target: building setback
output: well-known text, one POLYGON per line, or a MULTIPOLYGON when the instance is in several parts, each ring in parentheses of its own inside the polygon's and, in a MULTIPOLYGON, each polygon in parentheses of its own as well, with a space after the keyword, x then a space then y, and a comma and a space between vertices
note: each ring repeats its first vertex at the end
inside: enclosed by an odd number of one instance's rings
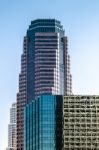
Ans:
POLYGON ((76 95, 78 96, 64 96, 64 107, 63 111, 64 119, 64 128, 63 132, 64 142, 64 150, 99 150, 99 96, 92 96, 80 95, 82 96, 76 95))
POLYGON ((24 36, 23 49, 23 53, 21 59, 21 72, 19 76, 19 91, 17 95, 17 150, 23 150, 23 146, 24 140, 23 142, 24 136, 24 127, 23 129, 24 123, 24 107, 25 107, 27 103, 31 102, 31 100, 35 99, 39 96, 43 94, 44 94, 65 95, 63 94, 70 95, 72 92, 72 79, 70 71, 70 57, 68 51, 68 44, 67 46, 68 41, 64 31, 63 27, 59 21, 55 19, 39 19, 32 21, 30 26, 25 37, 24 36))
POLYGON ((16 134, 17 136, 16 131, 16 111, 17 113, 16 107, 16 103, 13 103, 11 108, 10 109, 10 122, 8 126, 8 148, 5 150, 16 150, 16 143, 17 145, 16 138, 17 140, 16 134))
POLYGON ((62 96, 43 95, 41 96, 35 100, 34 100, 27 105, 25 109, 25 113, 24 126, 25 124, 24 131, 24 146, 25 150, 62 150, 63 146, 63 139, 62 135, 63 125, 63 120, 62 116, 63 108, 63 100, 62 96))

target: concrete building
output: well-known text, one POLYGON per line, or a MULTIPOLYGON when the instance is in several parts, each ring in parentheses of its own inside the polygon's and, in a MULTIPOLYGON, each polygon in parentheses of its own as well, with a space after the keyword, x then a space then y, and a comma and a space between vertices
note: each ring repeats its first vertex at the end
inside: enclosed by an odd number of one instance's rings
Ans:
POLYGON ((17 139, 16 134, 17 136, 16 131, 16 112, 17 114, 16 106, 17 108, 16 103, 13 103, 11 108, 10 109, 10 122, 8 126, 8 146, 7 150, 16 150, 16 146, 17 142, 16 141, 17 139))
POLYGON ((64 150, 99 150, 99 96, 91 96, 81 95, 83 96, 78 95, 76 96, 64 96, 64 107, 63 111, 64 121, 64 128, 63 132, 64 142, 64 150))

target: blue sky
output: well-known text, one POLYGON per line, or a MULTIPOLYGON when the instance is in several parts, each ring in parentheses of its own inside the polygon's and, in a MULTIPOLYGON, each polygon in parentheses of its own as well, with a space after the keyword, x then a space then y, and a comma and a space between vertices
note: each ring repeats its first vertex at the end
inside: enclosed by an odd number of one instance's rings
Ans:
POLYGON ((38 18, 55 18, 61 21, 64 27, 66 35, 68 36, 68 41, 69 41, 68 45, 71 56, 71 64, 73 79, 73 93, 78 94, 99 94, 99 0, 41 0, 16 0, 18 1, 11 0, 7 1, 7 0, 0 1, 0 150, 5 150, 7 143, 7 137, 8 131, 7 127, 9 120, 9 109, 12 103, 12 102, 16 101, 16 94, 18 90, 18 75, 20 71, 20 61, 22 50, 22 46, 23 38, 29 25, 31 20, 38 18))

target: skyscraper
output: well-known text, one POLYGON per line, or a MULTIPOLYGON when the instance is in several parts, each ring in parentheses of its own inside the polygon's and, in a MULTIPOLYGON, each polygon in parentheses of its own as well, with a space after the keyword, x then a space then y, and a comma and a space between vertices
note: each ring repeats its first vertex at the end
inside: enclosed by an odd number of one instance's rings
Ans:
POLYGON ((65 33, 63 27, 60 22, 60 21, 53 19, 38 19, 33 21, 32 20, 31 24, 28 29, 27 32, 26 36, 24 37, 23 48, 23 53, 21 59, 21 72, 19 76, 19 91, 17 95, 17 150, 23 150, 23 141, 24 137, 23 133, 24 119, 24 108, 27 103, 31 102, 31 100, 35 99, 39 96, 43 94, 68 95, 72 93, 72 79, 70 71, 70 57, 68 53, 68 47, 67 43, 68 43, 67 37, 65 37, 65 33))
POLYGON ((63 148, 63 110, 63 97, 58 95, 59 96, 47 95, 43 95, 38 98, 34 100, 28 104, 27 105, 25 109, 24 128, 24 147, 25 149, 23 150, 62 150, 63 148))
POLYGON ((8 148, 5 150, 16 150, 16 143, 17 145, 16 138, 17 140, 16 135, 16 111, 17 113, 16 108, 16 103, 13 103, 11 108, 10 109, 10 122, 8 126, 8 148))

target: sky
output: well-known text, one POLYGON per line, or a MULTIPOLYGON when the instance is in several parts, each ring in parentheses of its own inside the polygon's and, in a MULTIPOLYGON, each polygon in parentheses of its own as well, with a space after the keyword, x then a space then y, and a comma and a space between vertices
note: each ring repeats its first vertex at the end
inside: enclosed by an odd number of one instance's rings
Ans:
POLYGON ((71 67, 73 82, 73 94, 99 94, 99 0, 4 0, 0 0, 0 150, 5 150, 7 146, 8 138, 9 111, 12 103, 16 101, 16 94, 18 90, 18 77, 20 70, 20 63, 22 51, 23 38, 25 35, 29 25, 32 20, 39 18, 55 18, 61 21, 61 22, 64 27, 66 36, 68 36, 68 47, 71 58, 71 67))

